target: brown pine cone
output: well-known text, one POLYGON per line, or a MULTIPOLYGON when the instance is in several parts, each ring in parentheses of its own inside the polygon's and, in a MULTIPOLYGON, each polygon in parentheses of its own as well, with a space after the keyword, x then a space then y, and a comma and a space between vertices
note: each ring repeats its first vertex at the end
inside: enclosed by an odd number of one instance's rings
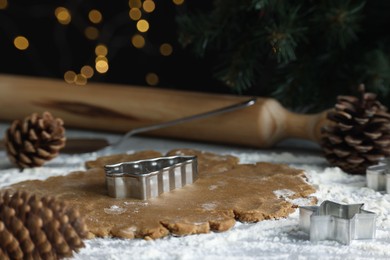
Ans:
POLYGON ((41 166, 46 162, 56 157, 61 149, 65 146, 66 138, 62 120, 58 118, 54 118, 49 112, 44 112, 41 117, 35 113, 27 117, 23 121, 17 120, 13 121, 11 125, 7 130, 5 134, 4 141, 8 157, 13 164, 17 165, 21 169, 41 166))
POLYGON ((17 192, 12 195, 6 192, 0 196, 0 259, 59 259, 72 256, 74 251, 84 247, 83 239, 87 237, 86 227, 83 219, 75 209, 68 208, 66 204, 49 197, 38 198, 34 195, 24 192, 17 192))
POLYGON ((332 165, 337 166, 346 172, 354 174, 364 174, 368 166, 376 164, 382 159, 390 155, 390 115, 387 111, 387 108, 378 101, 375 94, 365 92, 363 84, 358 87, 361 94, 361 98, 353 96, 338 96, 336 106, 326 115, 332 124, 323 128, 323 136, 321 143, 326 158, 332 165))

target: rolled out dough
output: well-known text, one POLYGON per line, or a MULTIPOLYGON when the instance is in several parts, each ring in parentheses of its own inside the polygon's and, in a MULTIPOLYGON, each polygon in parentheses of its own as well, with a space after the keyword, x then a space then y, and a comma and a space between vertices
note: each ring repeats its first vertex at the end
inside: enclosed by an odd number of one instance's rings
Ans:
POLYGON ((162 156, 158 151, 143 151, 130 154, 111 155, 86 162, 87 170, 70 173, 64 176, 51 177, 43 181, 36 180, 21 182, 9 187, 12 191, 21 190, 27 190, 41 196, 49 195, 68 202, 70 206, 77 208, 84 217, 91 237, 104 237, 108 236, 131 239, 136 238, 155 239, 164 237, 170 234, 175 235, 186 235, 228 230, 234 225, 236 220, 244 222, 255 222, 267 219, 276 219, 286 217, 295 210, 297 206, 292 204, 290 199, 306 197, 315 192, 314 188, 305 181, 304 171, 291 168, 286 165, 260 162, 255 164, 240 164, 237 157, 226 155, 222 155, 187 149, 171 150, 167 155, 198 155, 199 179, 193 184, 163 194, 159 197, 143 201, 134 199, 117 199, 109 197, 105 185, 105 174, 102 166, 107 164, 144 159, 162 156), (276 191, 288 191, 289 197, 278 196, 276 191))

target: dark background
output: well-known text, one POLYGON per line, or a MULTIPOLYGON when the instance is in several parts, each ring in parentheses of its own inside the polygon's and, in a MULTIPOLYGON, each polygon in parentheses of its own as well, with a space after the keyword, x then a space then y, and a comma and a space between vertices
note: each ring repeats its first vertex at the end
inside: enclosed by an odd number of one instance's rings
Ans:
POLYGON ((176 5, 170 0, 163 0, 155 1, 156 7, 152 13, 143 13, 142 18, 147 20, 150 25, 149 31, 143 34, 147 40, 146 46, 140 50, 131 45, 131 37, 138 32, 134 21, 129 18, 128 13, 130 9, 128 1, 73 1, 31 1, 11 0, 5 9, 0 10, 0 73, 16 74, 63 79, 65 72, 71 70, 79 72, 82 66, 87 65, 94 67, 95 57, 94 50, 97 44, 102 43, 108 46, 109 71, 103 75, 96 72, 89 82, 97 82, 116 83, 134 85, 146 85, 145 75, 150 72, 156 73, 160 79, 157 87, 213 92, 230 93, 232 91, 212 77, 210 62, 206 59, 199 59, 179 44, 176 20, 176 16, 183 13, 211 9, 211 1, 186 1, 181 5, 176 5), (95 26, 100 32, 99 38, 95 40, 90 40, 85 37, 84 30, 87 26, 95 25, 88 20, 88 12, 93 9, 99 10, 103 16, 103 22, 95 26), (72 22, 68 25, 63 25, 58 22, 53 11, 60 6, 65 7, 71 12, 72 22), (29 41, 29 48, 24 51, 19 50, 13 46, 13 39, 18 35, 24 35, 29 41), (160 54, 158 48, 163 43, 170 43, 173 47, 173 54, 167 57, 160 54))

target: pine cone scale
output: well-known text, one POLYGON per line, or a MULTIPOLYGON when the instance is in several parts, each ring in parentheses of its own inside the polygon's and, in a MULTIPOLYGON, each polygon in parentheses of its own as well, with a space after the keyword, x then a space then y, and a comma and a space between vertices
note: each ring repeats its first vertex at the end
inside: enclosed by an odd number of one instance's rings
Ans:
POLYGON ((363 162, 364 162, 365 159, 361 157, 355 156, 351 156, 347 158, 346 161, 352 164, 359 164, 363 162))
POLYGON ((374 140, 376 140, 382 136, 384 134, 381 132, 369 132, 363 131, 363 134, 368 137, 374 140))
POLYGON ((17 154, 16 150, 13 144, 9 141, 8 140, 7 138, 3 139, 5 140, 7 152, 10 154, 15 155, 17 154))
POLYGON ((337 101, 339 102, 343 102, 343 101, 351 104, 355 104, 360 101, 359 100, 357 97, 351 96, 345 96, 341 95, 337 97, 337 101))
POLYGON ((368 118, 359 118, 355 117, 354 119, 358 124, 363 125, 367 123, 367 121, 368 123, 370 119, 368 118))
POLYGON ((350 145, 359 145, 363 142, 360 138, 354 137, 350 136, 352 135, 348 135, 343 139, 350 145))
POLYGON ((329 135, 329 139, 332 144, 339 144, 343 142, 343 140, 338 136, 333 135, 329 135))
POLYGON ((345 112, 341 111, 336 111, 338 112, 329 112, 328 115, 328 119, 342 121, 347 124, 351 122, 352 116, 349 114, 345 112))
POLYGON ((33 129, 30 129, 28 132, 28 139, 33 141, 37 141, 38 139, 38 137, 36 133, 33 129))
POLYGON ((357 145, 353 147, 356 148, 354 149, 360 153, 366 153, 370 151, 375 147, 371 145, 357 145))
POLYGON ((343 124, 345 123, 339 123, 338 126, 339 127, 341 131, 345 132, 351 130, 353 127, 353 125, 343 124))
POLYGON ((35 153, 36 151, 33 145, 30 141, 28 141, 28 140, 24 142, 24 150, 29 153, 35 153))
POLYGON ((19 156, 19 160, 22 161, 20 162, 26 165, 28 165, 32 163, 32 161, 28 156, 24 154, 20 154, 19 156))
POLYGON ((17 145, 22 145, 22 140, 21 133, 18 131, 16 131, 14 137, 14 143, 17 145))
POLYGON ((350 151, 337 148, 335 150, 334 148, 332 152, 337 155, 337 156, 342 158, 345 157, 349 156, 351 153, 350 151))
POLYGON ((341 101, 335 105, 336 109, 338 110, 347 111, 349 113, 355 113, 356 111, 355 107, 351 104, 348 102, 341 101))

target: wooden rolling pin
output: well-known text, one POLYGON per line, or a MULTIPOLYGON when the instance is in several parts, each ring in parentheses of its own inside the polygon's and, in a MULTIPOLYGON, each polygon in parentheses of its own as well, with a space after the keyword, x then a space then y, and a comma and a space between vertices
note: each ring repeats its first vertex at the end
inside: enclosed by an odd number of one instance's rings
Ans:
MULTIPOLYGON (((85 86, 70 85, 61 80, 22 76, 18 75, 0 75, 0 120, 7 122, 17 119, 22 119, 34 112, 48 111, 64 120, 66 128, 72 128, 124 133, 131 129, 171 120, 208 111, 247 100, 250 97, 184 91, 147 87, 100 83, 89 83, 85 86)), ((321 137, 320 129, 326 122, 326 111, 318 114, 305 115, 290 112, 283 108, 275 99, 259 97, 255 105, 243 109, 212 117, 198 120, 147 133, 149 135, 219 143, 232 144, 262 148, 269 147, 286 138, 297 138, 311 140, 317 143, 321 137)))

